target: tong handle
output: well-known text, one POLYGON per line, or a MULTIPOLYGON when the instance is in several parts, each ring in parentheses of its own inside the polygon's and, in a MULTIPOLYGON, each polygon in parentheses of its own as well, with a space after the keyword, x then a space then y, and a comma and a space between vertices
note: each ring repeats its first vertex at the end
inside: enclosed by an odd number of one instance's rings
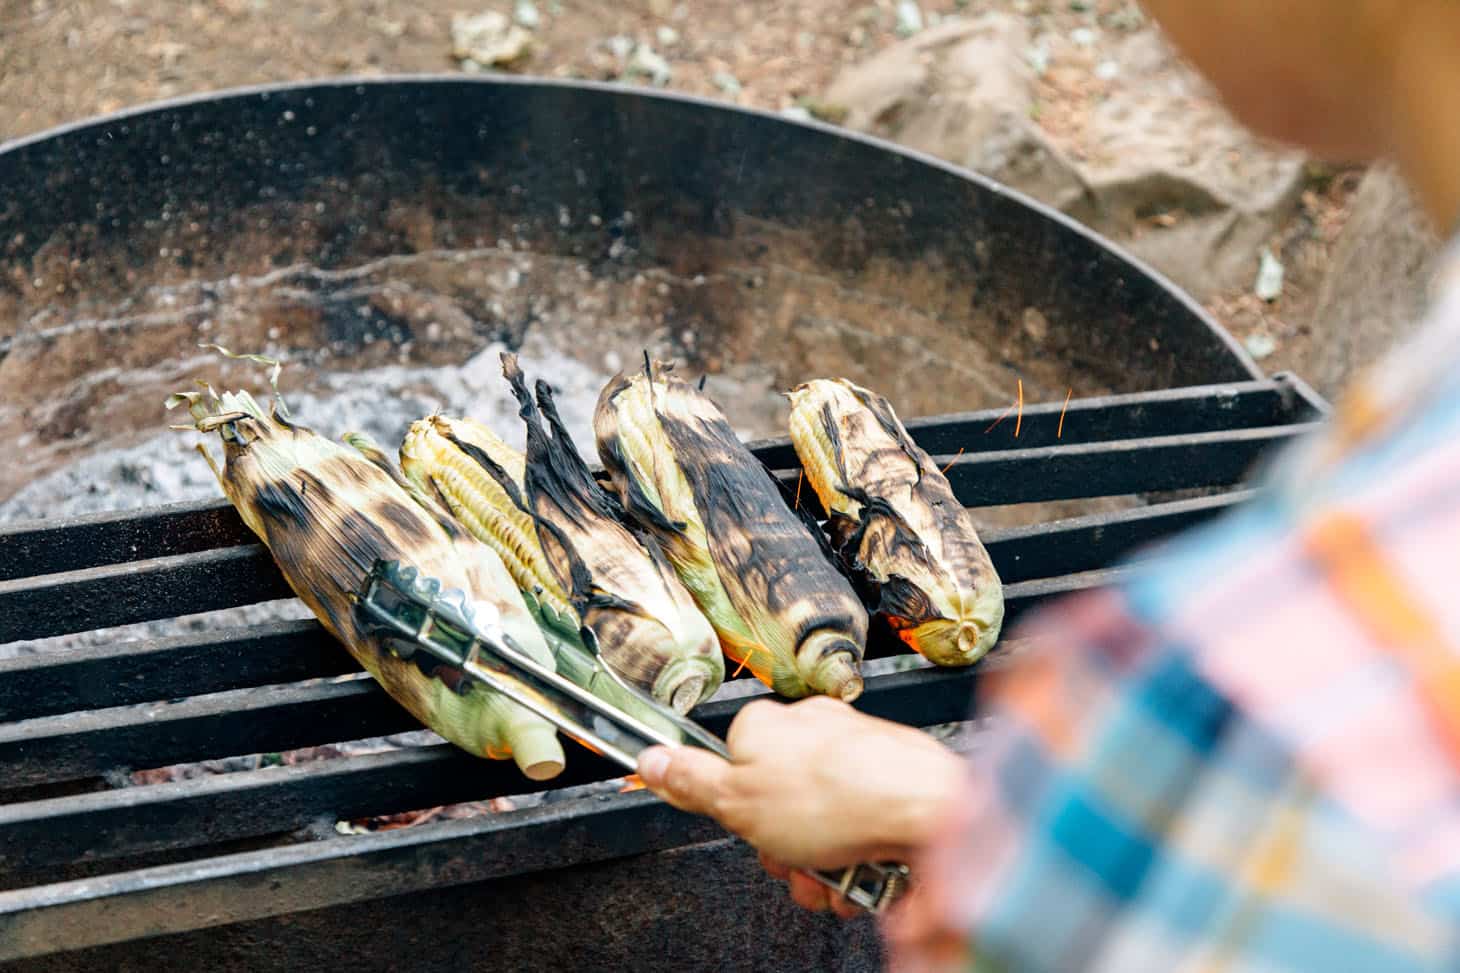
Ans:
MULTIPOLYGON (((651 745, 693 743, 728 759, 730 753, 724 742, 687 718, 663 709, 662 716, 672 724, 680 739, 665 735, 536 662, 506 640, 477 626, 462 592, 442 592, 440 583, 396 562, 377 562, 357 599, 357 608, 376 629, 405 641, 542 716, 566 734, 613 759, 630 771, 637 771, 637 756, 651 745), (397 613, 403 604, 413 607, 408 619, 397 613), (524 682, 533 692, 522 692, 524 682)), ((861 863, 840 871, 812 871, 811 876, 858 906, 874 913, 881 912, 905 890, 909 876, 908 866, 897 863, 861 863)), ((662 710, 657 703, 624 682, 605 665, 604 670, 627 691, 639 697, 647 706, 662 710)))

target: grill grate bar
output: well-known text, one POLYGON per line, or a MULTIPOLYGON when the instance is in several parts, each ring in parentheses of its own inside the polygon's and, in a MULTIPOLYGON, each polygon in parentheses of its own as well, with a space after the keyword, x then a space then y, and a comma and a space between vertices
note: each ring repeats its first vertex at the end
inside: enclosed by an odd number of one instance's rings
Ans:
POLYGON ((0 725, 0 766, 5 766, 7 788, 102 775, 114 769, 152 767, 252 753, 287 750, 420 729, 419 723, 367 678, 338 682, 317 682, 255 688, 186 698, 181 700, 91 711, 0 725))
POLYGON ((176 616, 179 592, 186 593, 190 611, 204 612, 294 597, 262 543, 254 543, 238 546, 0 582, 0 643, 26 638, 36 639, 176 616))
POLYGON ((0 893, 0 962, 192 929, 199 929, 340 904, 602 861, 725 838, 725 832, 709 820, 682 814, 643 791, 413 828, 215 857, 0 893))
POLYGON ((1253 491, 1241 490, 1211 496, 1134 508, 1112 514, 1095 515, 1013 529, 982 531, 983 538, 1001 579, 1008 584, 1098 569, 1120 559, 1144 556, 1140 549, 1175 531, 1196 525, 1252 498, 1253 491))
POLYGON ((189 553, 256 541, 227 501, 210 500, 175 503, 139 511, 110 512, 0 527, 0 580, 189 553))
MULTIPOLYGON (((1079 444, 932 457, 945 472, 961 504, 973 507, 1231 486, 1242 481, 1260 454, 1315 429, 1316 422, 1296 425, 1086 444, 1079 444)), ((775 472, 784 490, 793 490, 800 470, 790 469, 775 472)), ((803 488, 803 505, 810 505, 803 488)))
MULTIPOLYGON (((1279 376, 1274 380, 1191 387, 1170 390, 1075 399, 1068 404, 1054 402, 1025 405, 1019 437, 1014 437, 1014 415, 1003 408, 912 419, 904 423, 918 445, 931 454, 954 454, 960 449, 978 453, 1010 449, 1178 435, 1289 424, 1313 420, 1320 415, 1314 403, 1287 377, 1279 376), (1003 417, 1004 421, 992 430, 988 427, 1003 417)), ((751 444, 761 460, 771 467, 791 467, 798 461, 786 439, 772 439, 751 444)))
POLYGON ((357 664, 313 618, 197 633, 178 637, 93 646, 62 652, 26 655, 0 661, 0 723, 259 686, 341 675, 360 670, 357 664))

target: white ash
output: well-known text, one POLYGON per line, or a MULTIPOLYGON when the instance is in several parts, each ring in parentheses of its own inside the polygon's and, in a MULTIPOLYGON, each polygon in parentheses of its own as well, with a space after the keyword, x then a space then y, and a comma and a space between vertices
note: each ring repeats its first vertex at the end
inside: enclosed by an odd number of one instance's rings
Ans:
MULTIPOLYGON (((287 363, 280 386, 293 419, 335 440, 348 431, 363 431, 393 455, 410 423, 434 411, 470 416, 489 425, 510 444, 522 448, 525 439, 515 400, 501 375, 500 345, 492 345, 461 365, 436 368, 388 367, 354 373, 326 375, 313 389, 294 391, 287 363)), ((166 430, 138 444, 90 455, 29 484, 0 505, 0 523, 63 517, 222 497, 220 489, 195 445, 202 442, 221 461, 221 449, 216 436, 166 430)), ((592 414, 598 395, 611 373, 597 371, 566 357, 539 358, 520 353, 521 364, 530 382, 542 377, 553 387, 558 408, 577 445, 591 463, 593 455, 592 414)), ((179 425, 189 418, 180 410, 166 415, 166 421, 179 425)))

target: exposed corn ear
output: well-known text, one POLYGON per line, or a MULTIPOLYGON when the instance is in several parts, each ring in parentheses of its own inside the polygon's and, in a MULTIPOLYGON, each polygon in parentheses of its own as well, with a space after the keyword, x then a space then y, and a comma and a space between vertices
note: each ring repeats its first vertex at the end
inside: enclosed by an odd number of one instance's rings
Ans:
POLYGON ((446 513, 416 501, 389 471, 383 455, 366 442, 364 455, 322 437, 274 412, 267 414, 247 392, 216 395, 210 391, 172 397, 168 405, 187 403, 198 431, 218 433, 224 442, 225 464, 217 472, 221 487, 248 526, 268 547, 290 587, 386 691, 429 728, 468 752, 500 760, 511 756, 531 779, 547 779, 561 772, 565 756, 551 723, 419 652, 410 662, 390 651, 358 620, 353 600, 377 559, 399 560, 495 609, 505 633, 523 650, 547 666, 554 658, 500 558, 450 521, 446 513))
POLYGON ((735 436, 727 420, 709 398, 656 363, 638 374, 616 376, 599 397, 594 422, 598 451, 626 509, 654 536, 720 637, 725 653, 788 698, 823 693, 851 701, 861 693, 860 661, 864 651, 867 615, 848 582, 827 560, 817 538, 788 507, 765 469, 735 436))
POLYGON ((915 444, 886 399, 848 381, 820 379, 804 384, 791 391, 790 435, 808 480, 828 514, 833 544, 855 574, 868 578, 878 610, 908 645, 938 665, 968 665, 985 654, 998 638, 1004 614, 1002 586, 968 511, 958 502, 949 484, 927 453, 915 444))
POLYGON ((651 536, 627 528, 622 508, 593 478, 562 423, 546 382, 537 382, 535 403, 514 356, 503 354, 503 366, 527 426, 526 498, 538 524, 538 534, 559 582, 568 588, 573 603, 605 662, 620 676, 682 713, 713 693, 723 681, 724 663, 715 633, 651 536))
POLYGON ((539 541, 536 526, 524 496, 525 456, 495 435, 489 428, 470 419, 433 415, 411 424, 400 449, 401 466, 407 478, 423 492, 441 502, 474 536, 499 554, 521 590, 531 593, 573 631, 580 623, 566 589, 549 563, 539 541))

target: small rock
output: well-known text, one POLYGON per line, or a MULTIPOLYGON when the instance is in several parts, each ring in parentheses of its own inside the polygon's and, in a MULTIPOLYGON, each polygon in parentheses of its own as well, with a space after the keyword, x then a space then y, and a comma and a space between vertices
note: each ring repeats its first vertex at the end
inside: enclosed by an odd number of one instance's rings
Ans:
POLYGON ((799 121, 810 121, 813 117, 810 111, 804 107, 799 105, 793 105, 782 109, 781 114, 788 118, 799 121))
POLYGON ((532 0, 517 0, 514 10, 514 19, 518 25, 529 30, 534 30, 541 24, 541 18, 538 9, 532 0))
POLYGON ((1272 336, 1264 331, 1255 331, 1244 340, 1244 346, 1250 355, 1256 360, 1262 360, 1272 355, 1277 349, 1277 342, 1272 336))
POLYGON ((1093 29, 1086 27, 1080 27, 1071 31, 1070 38, 1072 42, 1081 47, 1090 47, 1094 45, 1097 38, 1097 34, 1093 29))
POLYGON ((1285 268, 1279 259, 1267 248, 1263 248, 1260 257, 1260 264, 1254 288, 1254 292, 1259 299, 1270 302, 1279 299, 1283 290, 1285 268))
POLYGON ((474 16, 455 15, 452 21, 453 55, 463 62, 473 62, 480 66, 507 66, 523 60, 530 54, 533 42, 531 34, 499 12, 488 11, 474 16))
POLYGON ((900 0, 896 8, 896 15, 895 32, 902 37, 908 37, 923 30, 924 26, 924 18, 921 8, 915 0, 900 0))
POLYGON ((1030 306, 1024 310, 1022 320, 1022 329, 1029 338, 1035 342, 1042 343, 1049 337, 1049 323, 1044 314, 1037 308, 1030 306))
POLYGON ((1084 192, 1071 168, 1033 121, 1035 77, 1023 53, 1031 49, 1029 27, 1023 18, 1000 13, 969 19, 950 19, 843 71, 820 100, 847 108, 846 127, 888 138, 980 171, 1018 190, 1061 206, 1084 192))
POLYGON ((662 86, 668 83, 672 75, 672 70, 669 62, 647 45, 640 44, 634 50, 627 67, 628 73, 646 77, 656 86, 662 86))
POLYGON ((1069 9, 1074 12, 1088 12, 1091 8, 1090 0, 1069 0, 1069 9))
POLYGON ((1050 48, 1041 43, 1028 48, 1025 53, 1025 58, 1037 76, 1043 77, 1048 72, 1051 56, 1050 48))
POLYGON ((811 97, 805 97, 797 100, 797 105, 805 109, 811 116, 830 123, 839 125, 845 122, 849 114, 849 110, 846 106, 811 97))
POLYGON ((742 89, 740 81, 731 73, 724 71, 717 71, 712 75, 711 80, 716 87, 723 92, 730 95, 738 94, 742 89))
POLYGON ((671 47, 679 43, 680 37, 679 32, 675 29, 667 25, 660 25, 656 31, 656 39, 659 45, 665 47, 671 47))
POLYGON ((1129 32, 1138 30, 1145 25, 1145 16, 1137 4, 1130 3, 1104 18, 1104 22, 1110 29, 1129 32))
POLYGON ((606 45, 612 55, 620 60, 627 59, 634 50, 634 41, 630 37, 623 35, 615 35, 607 40, 606 45))
POLYGON ((1096 77, 1101 80, 1108 81, 1115 79, 1120 73, 1120 67, 1117 61, 1107 59, 1100 62, 1096 67, 1094 72, 1096 77))
POLYGON ((407 27, 406 21, 391 20, 377 17, 368 19, 369 25, 385 36, 392 38, 399 38, 405 34, 407 27))
POLYGON ((1352 378, 1409 336, 1421 322, 1433 296, 1437 256, 1442 246, 1398 172, 1388 164, 1371 167, 1365 174, 1352 201, 1350 215, 1332 249, 1332 256, 1309 319, 1312 341, 1291 367, 1327 396, 1338 397, 1352 378))

